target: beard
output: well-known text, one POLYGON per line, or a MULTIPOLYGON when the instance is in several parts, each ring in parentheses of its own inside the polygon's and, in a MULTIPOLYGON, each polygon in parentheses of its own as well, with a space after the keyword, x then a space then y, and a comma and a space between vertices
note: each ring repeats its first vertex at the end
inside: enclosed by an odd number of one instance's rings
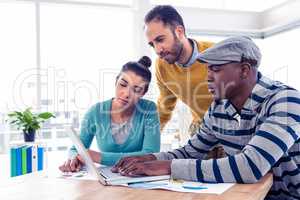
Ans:
POLYGON ((178 61, 181 56, 183 49, 183 43, 181 43, 175 34, 174 32, 174 44, 172 46, 170 51, 168 52, 164 52, 159 56, 162 58, 170 64, 173 64, 178 61))

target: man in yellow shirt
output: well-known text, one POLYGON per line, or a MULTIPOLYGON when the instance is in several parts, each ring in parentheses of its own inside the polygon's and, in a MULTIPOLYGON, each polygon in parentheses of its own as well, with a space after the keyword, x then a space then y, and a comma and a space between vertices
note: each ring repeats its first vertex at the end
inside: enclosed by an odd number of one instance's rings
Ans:
MULTIPOLYGON (((156 69, 155 73, 160 94, 158 100, 157 105, 160 119, 161 131, 170 119, 178 99, 185 103, 190 109, 193 116, 193 121, 189 130, 191 136, 199 126, 205 113, 212 102, 212 98, 208 90, 206 78, 207 76, 207 65, 197 62, 197 54, 214 45, 211 42, 197 41, 187 38, 184 25, 183 20, 179 13, 172 6, 164 5, 160 5, 155 7, 147 13, 144 20, 145 24, 145 32, 148 43, 155 51, 159 57, 156 61, 156 69)), ((218 155, 211 155, 214 157, 218 155)))

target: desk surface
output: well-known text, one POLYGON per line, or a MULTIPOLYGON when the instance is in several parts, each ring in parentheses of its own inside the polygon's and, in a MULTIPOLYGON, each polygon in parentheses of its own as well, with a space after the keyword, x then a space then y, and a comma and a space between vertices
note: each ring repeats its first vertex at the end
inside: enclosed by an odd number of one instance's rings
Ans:
POLYGON ((207 200, 211 199, 238 200, 259 200, 264 198, 272 184, 272 175, 268 174, 259 182, 255 184, 237 184, 222 194, 220 195, 208 194, 183 193, 161 190, 155 190, 133 189, 125 187, 113 186, 104 186, 96 181, 80 180, 68 180, 57 178, 34 177, 25 179, 21 181, 12 182, 6 186, 0 186, 0 199, 11 200, 29 199, 32 200, 58 200, 65 199, 70 200, 74 199, 79 200, 84 200, 88 199, 91 200, 95 199, 116 200, 138 200, 136 199, 151 200, 156 199, 163 200, 190 199, 188 200, 197 199, 203 199, 207 200))

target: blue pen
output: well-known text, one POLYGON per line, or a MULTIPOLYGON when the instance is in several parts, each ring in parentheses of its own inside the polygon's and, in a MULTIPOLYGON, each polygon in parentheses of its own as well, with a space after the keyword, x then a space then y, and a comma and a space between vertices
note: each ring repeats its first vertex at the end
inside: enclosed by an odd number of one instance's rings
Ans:
POLYGON ((208 189, 208 187, 203 185, 202 183, 194 182, 184 182, 182 185, 182 186, 184 189, 199 190, 204 189, 208 189))
POLYGON ((208 187, 200 186, 189 186, 183 185, 185 186, 181 186, 185 189, 198 190, 204 189, 208 189, 208 187))

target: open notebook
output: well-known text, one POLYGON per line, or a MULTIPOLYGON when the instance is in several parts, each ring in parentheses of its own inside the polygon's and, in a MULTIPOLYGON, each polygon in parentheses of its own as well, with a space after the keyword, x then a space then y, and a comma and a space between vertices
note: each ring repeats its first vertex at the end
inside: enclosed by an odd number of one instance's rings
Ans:
POLYGON ((78 152, 82 157, 85 161, 86 169, 89 175, 93 177, 101 183, 101 184, 106 185, 118 185, 131 183, 144 182, 162 180, 170 179, 170 175, 154 176, 129 177, 123 176, 117 173, 112 173, 111 171, 111 167, 103 166, 101 166, 97 168, 90 157, 86 149, 82 143, 76 131, 73 127, 70 127, 66 129, 69 135, 69 136, 78 152))

